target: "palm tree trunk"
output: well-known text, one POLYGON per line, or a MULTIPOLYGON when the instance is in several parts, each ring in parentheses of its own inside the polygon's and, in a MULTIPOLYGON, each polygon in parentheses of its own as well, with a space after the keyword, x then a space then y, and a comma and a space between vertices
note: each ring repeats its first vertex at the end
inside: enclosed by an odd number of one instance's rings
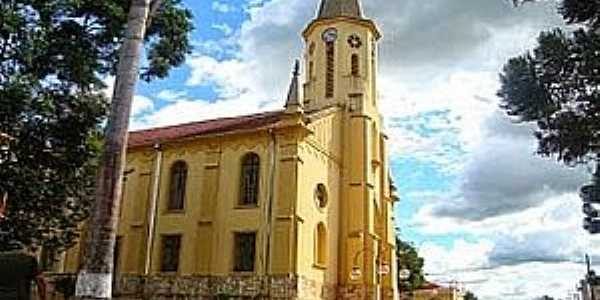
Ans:
POLYGON ((88 229, 88 237, 83 267, 78 276, 76 294, 81 299, 110 299, 112 295, 113 260, 119 209, 127 143, 127 135, 131 108, 136 85, 139 75, 140 63, 144 37, 151 4, 151 0, 131 0, 125 39, 120 49, 115 88, 111 105, 111 109, 105 133, 105 142, 102 163, 98 171, 96 191, 96 199, 88 229))

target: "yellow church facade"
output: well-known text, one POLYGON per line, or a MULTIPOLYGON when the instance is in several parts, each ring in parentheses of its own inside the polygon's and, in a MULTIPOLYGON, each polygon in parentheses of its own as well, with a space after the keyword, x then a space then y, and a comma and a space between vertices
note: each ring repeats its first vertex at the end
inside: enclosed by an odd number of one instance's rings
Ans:
MULTIPOLYGON (((115 254, 116 292, 139 294, 139 278, 148 278, 145 283, 155 280, 158 287, 145 289, 143 293, 167 294, 177 287, 185 286, 192 290, 190 299, 221 297, 236 299, 253 299, 259 297, 273 299, 397 299, 395 243, 393 208, 396 199, 391 181, 385 136, 377 98, 377 44, 382 36, 374 22, 363 17, 359 0, 322 0, 317 16, 304 30, 303 80, 296 66, 283 110, 252 115, 191 123, 130 133, 126 173, 115 254)), ((76 273, 85 254, 78 244, 63 256, 60 272, 76 273)))

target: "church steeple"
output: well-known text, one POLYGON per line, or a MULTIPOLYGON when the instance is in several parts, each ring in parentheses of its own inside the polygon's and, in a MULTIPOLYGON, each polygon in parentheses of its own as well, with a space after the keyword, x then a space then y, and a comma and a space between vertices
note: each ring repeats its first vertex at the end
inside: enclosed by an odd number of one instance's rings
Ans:
POLYGON ((362 12, 360 2, 359 0, 321 0, 321 3, 317 19, 326 19, 340 17, 349 17, 353 18, 362 19, 362 12))
POLYGON ((307 72, 303 90, 303 98, 306 111, 311 111, 333 105, 340 105, 352 108, 356 110, 376 110, 377 87, 376 83, 377 65, 377 43, 381 35, 375 23, 371 20, 364 17, 362 13, 360 0, 320 0, 317 17, 311 21, 303 32, 306 48, 304 59, 307 72))
POLYGON ((285 106, 286 112, 290 113, 295 112, 301 112, 303 109, 303 102, 300 98, 299 91, 299 86, 300 64, 299 60, 295 61, 294 69, 292 74, 293 76, 290 85, 287 97, 285 106))

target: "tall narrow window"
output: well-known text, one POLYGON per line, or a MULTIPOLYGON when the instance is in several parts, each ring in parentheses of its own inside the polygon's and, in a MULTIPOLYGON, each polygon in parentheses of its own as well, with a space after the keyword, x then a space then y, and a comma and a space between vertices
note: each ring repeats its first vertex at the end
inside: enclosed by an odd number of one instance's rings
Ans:
POLYGON ((330 98, 334 96, 334 86, 335 58, 334 60, 335 51, 334 42, 327 42, 326 47, 326 98, 330 98))
POLYGON ((258 155, 254 153, 249 153, 244 156, 242 161, 241 190, 239 204, 243 206, 252 206, 258 204, 259 181, 260 165, 260 159, 258 155))
POLYGON ((179 267, 179 260, 181 244, 181 235, 167 235, 162 237, 162 247, 161 258, 162 256, 161 265, 161 272, 177 272, 179 267))
POLYGON ((360 75, 359 61, 359 57, 358 54, 352 54, 351 59, 351 74, 356 77, 360 75))
POLYGON ((327 262, 327 234, 325 226, 322 222, 317 225, 315 236, 315 264, 322 267, 326 266, 327 262))
MULTIPOLYGON (((375 82, 376 80, 375 74, 377 74, 377 60, 378 54, 377 41, 374 39, 372 39, 371 54, 371 68, 370 66, 371 73, 370 75, 372 80, 375 82)), ((377 106, 377 96, 373 96, 375 97, 372 97, 372 102, 373 106, 377 106)))
MULTIPOLYGON (((377 47, 376 41, 375 39, 372 40, 371 55, 371 60, 372 68, 375 68, 376 66, 377 47)), ((375 74, 375 72, 372 73, 375 74)))
POLYGON ((323 184, 318 184, 315 190, 315 199, 318 207, 320 208, 324 208, 327 206, 328 202, 328 198, 327 189, 325 185, 323 184))
POLYGON ((188 169, 186 163, 182 161, 177 161, 179 162, 174 163, 171 169, 170 188, 170 196, 168 206, 168 210, 183 210, 184 208, 185 197, 186 189, 186 185, 188 169))
POLYGON ((311 61, 309 63, 309 80, 312 80, 314 77, 314 63, 315 62, 311 61))
POLYGON ((255 268, 256 241, 256 233, 236 233, 234 239, 235 239, 234 244, 234 271, 239 272, 253 272, 255 268))

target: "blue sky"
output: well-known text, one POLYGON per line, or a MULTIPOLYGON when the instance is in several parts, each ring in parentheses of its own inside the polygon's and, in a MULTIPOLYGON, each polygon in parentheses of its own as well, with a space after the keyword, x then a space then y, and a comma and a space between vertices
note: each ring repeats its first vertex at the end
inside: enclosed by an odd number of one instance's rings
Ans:
MULTIPOLYGON (((375 20, 382 30, 379 90, 390 142, 392 169, 402 199, 395 211, 401 236, 414 242, 426 260, 426 271, 437 275, 430 277, 434 281, 457 280, 484 299, 532 299, 542 291, 563 299, 582 276, 581 254, 600 243, 582 234, 576 189, 588 176, 582 171, 565 169, 554 163, 534 157, 535 141, 531 135, 531 127, 514 125, 497 110, 498 74, 502 65, 509 57, 522 53, 534 45, 537 34, 541 30, 564 25, 556 12, 555 1, 548 1, 515 9, 505 0, 409 0, 397 1, 363 0, 365 14, 375 20)), ((185 5, 194 12, 196 29, 192 36, 195 49, 185 65, 174 71, 168 79, 139 85, 134 107, 132 127, 143 128, 282 108, 293 60, 302 56, 301 30, 314 15, 318 0, 184 0, 185 5)))

